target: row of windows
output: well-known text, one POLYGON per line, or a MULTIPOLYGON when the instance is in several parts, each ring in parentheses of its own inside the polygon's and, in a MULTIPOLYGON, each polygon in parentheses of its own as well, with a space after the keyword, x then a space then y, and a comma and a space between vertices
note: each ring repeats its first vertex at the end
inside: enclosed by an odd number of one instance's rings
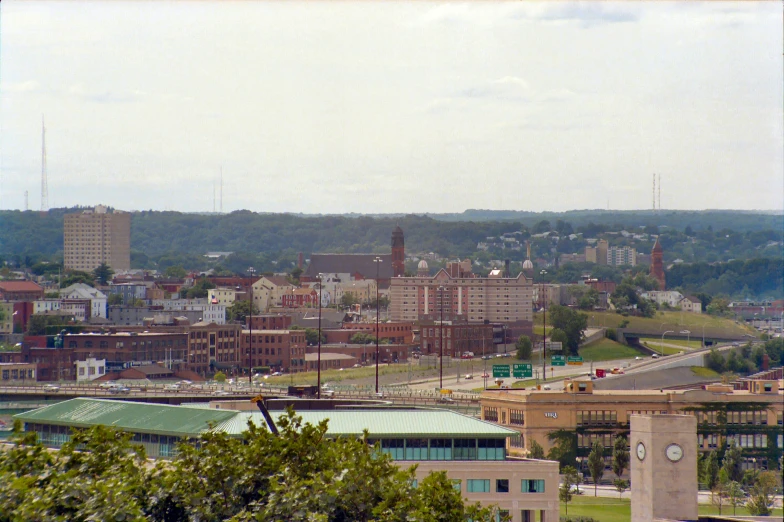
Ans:
POLYGON ((2 380, 30 379, 34 379, 34 370, 32 369, 27 370, 23 369, 11 369, 13 370, 4 369, 2 372, 2 380))
POLYGON ((576 421, 578 426, 600 425, 617 424, 617 411, 613 410, 593 410, 591 411, 578 411, 576 421))
MULTIPOLYGON (((395 460, 505 460, 505 439, 381 439, 381 450, 395 460)), ((372 440, 368 441, 372 444, 377 441, 372 440)))

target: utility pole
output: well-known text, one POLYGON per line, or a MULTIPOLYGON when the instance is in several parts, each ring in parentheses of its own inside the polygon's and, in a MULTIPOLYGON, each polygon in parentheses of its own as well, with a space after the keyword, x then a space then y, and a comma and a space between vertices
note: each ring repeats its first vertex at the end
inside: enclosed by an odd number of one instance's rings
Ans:
POLYGON ((440 285, 438 288, 440 299, 440 334, 439 357, 440 361, 439 368, 439 389, 443 389, 443 321, 443 307, 444 299, 443 294, 445 287, 440 285))
MULTIPOLYGON (((544 284, 543 286, 543 297, 544 295, 543 304, 543 330, 542 355, 542 364, 543 366, 542 381, 546 380, 546 316, 546 308, 547 300, 546 291, 544 291, 544 284)), ((547 273, 547 271, 543 269, 540 273, 542 277, 544 283, 544 279, 547 273)))
POLYGON ((319 272, 318 277, 318 337, 317 360, 317 398, 320 399, 321 387, 321 347, 322 333, 321 320, 322 298, 322 282, 323 274, 319 272))
POLYGON ((377 395, 379 392, 379 338, 380 334, 379 323, 379 310, 380 306, 379 297, 379 268, 382 261, 381 257, 375 256, 374 262, 376 265, 376 335, 375 376, 375 391, 377 395))
POLYGON ((247 269, 249 276, 248 294, 249 298, 249 306, 247 320, 249 331, 249 350, 248 355, 249 383, 252 387, 252 360, 253 338, 252 318, 253 306, 252 294, 253 290, 253 277, 255 270, 252 266, 247 269))

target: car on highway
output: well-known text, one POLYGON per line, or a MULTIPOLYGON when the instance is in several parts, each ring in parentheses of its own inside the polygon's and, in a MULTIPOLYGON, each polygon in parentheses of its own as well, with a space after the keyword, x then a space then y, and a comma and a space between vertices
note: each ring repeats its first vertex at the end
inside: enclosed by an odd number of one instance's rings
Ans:
POLYGON ((42 389, 46 392, 58 392, 60 391, 60 387, 56 385, 52 384, 45 384, 42 389))
POLYGON ((541 388, 543 388, 543 390, 551 390, 551 387, 549 385, 545 385, 541 388))
POLYGON ((464 378, 467 380, 469 380, 473 379, 473 375, 471 374, 466 374, 464 378))
POLYGON ((110 389, 109 392, 113 394, 129 394, 131 390, 128 387, 120 385, 121 386, 117 386, 110 389))
POLYGON ((178 384, 168 384, 164 386, 164 390, 172 391, 176 391, 180 390, 181 386, 178 384))
POLYGON ((492 359, 492 356, 490 355, 484 355, 480 358, 483 360, 487 360, 492 359))
POLYGON ((488 378, 490 377, 489 373, 486 372, 481 375, 482 378, 488 378))
POLYGON ((98 388, 105 389, 111 389, 118 386, 121 386, 121 384, 114 381, 108 381, 101 383, 98 388))
POLYGON ((272 377, 276 377, 284 375, 283 374, 282 372, 276 371, 271 374, 272 377))
POLYGON ((226 396, 230 395, 230 393, 226 391, 222 390, 214 390, 211 395, 216 396, 226 396))
POLYGON ((655 359, 659 358, 659 354, 655 354, 655 353, 651 355, 651 358, 655 359))

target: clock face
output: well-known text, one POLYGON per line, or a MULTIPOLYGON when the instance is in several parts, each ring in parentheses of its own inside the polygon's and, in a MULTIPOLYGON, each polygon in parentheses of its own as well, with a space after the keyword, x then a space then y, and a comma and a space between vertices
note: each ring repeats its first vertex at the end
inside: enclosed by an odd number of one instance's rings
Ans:
POLYGON ((683 450, 681 446, 677 444, 673 443, 673 444, 668 445, 665 452, 666 456, 670 461, 674 462, 678 462, 683 456, 683 450))
POLYGON ((638 442, 636 449, 637 456, 640 461, 644 460, 646 454, 646 450, 645 446, 642 442, 638 442))

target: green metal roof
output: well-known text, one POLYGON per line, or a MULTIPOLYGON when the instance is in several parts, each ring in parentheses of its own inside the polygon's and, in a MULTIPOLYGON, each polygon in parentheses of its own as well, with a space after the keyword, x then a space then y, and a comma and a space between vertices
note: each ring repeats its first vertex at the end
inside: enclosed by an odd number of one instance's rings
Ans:
MULTIPOLYGON (((517 435, 516 431, 447 410, 358 410, 304 411, 296 413, 303 418, 303 423, 317 424, 323 420, 328 419, 328 435, 333 436, 349 435, 360 436, 366 428, 371 438, 409 437, 434 438, 459 438, 463 437, 504 438, 517 435)), ((247 429, 248 419, 258 426, 267 426, 261 413, 240 412, 234 417, 216 426, 216 430, 238 435, 247 429)), ((272 412, 274 419, 285 414, 281 412, 272 412)))
MULTIPOLYGON (((197 436, 213 425, 215 431, 221 431, 237 436, 246 431, 249 419, 257 426, 267 426, 260 412, 241 412, 233 410, 207 409, 203 407, 177 406, 88 398, 76 398, 14 416, 25 422, 86 428, 95 425, 114 426, 127 431, 174 436, 197 436)), ((409 437, 434 438, 459 438, 463 437, 504 438, 517 435, 516 431, 447 410, 352 409, 346 410, 313 411, 309 410, 298 412, 304 423, 316 424, 328 418, 328 436, 360 436, 367 428, 371 438, 409 437)), ((272 412, 274 419, 283 416, 284 412, 272 412)))
POLYGON ((210 424, 219 424, 237 415, 237 411, 215 410, 177 406, 100 399, 76 398, 20 414, 14 416, 24 422, 48 424, 85 428, 96 425, 114 426, 128 431, 173 436, 196 436, 209 429, 210 424))

